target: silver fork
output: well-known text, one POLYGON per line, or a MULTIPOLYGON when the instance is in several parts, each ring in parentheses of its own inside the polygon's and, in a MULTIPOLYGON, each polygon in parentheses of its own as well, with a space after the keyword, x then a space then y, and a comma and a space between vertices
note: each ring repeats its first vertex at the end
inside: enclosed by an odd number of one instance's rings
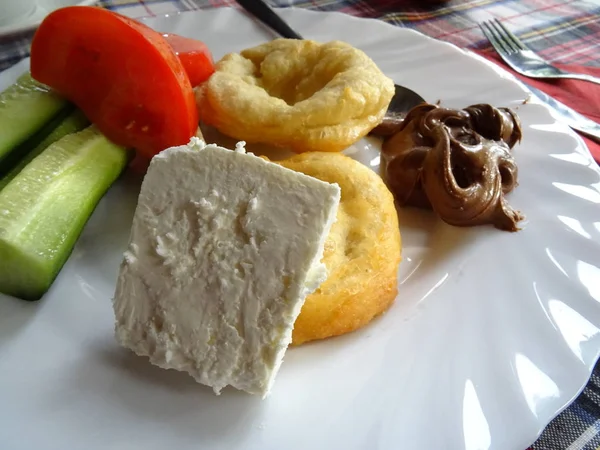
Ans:
POLYGON ((531 50, 498 20, 495 19, 490 21, 485 21, 479 24, 480 27, 484 34, 505 62, 517 72, 525 76, 533 78, 567 78, 578 79, 600 84, 600 78, 585 74, 573 73, 564 71, 555 67, 531 50))

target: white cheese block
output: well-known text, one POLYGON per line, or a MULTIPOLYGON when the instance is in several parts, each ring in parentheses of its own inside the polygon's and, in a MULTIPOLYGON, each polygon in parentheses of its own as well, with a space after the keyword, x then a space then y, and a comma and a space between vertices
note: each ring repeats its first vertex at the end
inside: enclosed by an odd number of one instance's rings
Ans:
POLYGON ((290 341, 294 323, 307 296, 326 279, 326 268, 321 262, 325 240, 335 219, 340 197, 340 187, 285 168, 245 152, 241 143, 234 152, 193 138, 189 145, 167 149, 153 158, 143 182, 132 227, 129 246, 121 266, 114 301, 117 340, 121 345, 149 358, 152 363, 163 368, 186 371, 199 382, 211 386, 217 394, 227 385, 264 397, 268 394, 290 341))

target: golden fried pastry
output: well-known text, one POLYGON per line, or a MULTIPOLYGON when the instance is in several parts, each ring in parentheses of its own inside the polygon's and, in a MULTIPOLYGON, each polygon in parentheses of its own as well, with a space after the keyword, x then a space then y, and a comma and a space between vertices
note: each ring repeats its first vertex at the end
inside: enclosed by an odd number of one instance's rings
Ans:
POLYGON ((286 148, 298 153, 309 151, 335 152, 343 150, 360 139, 381 122, 394 93, 394 84, 365 53, 343 42, 335 41, 323 44, 311 40, 278 39, 238 53, 227 54, 216 65, 216 71, 208 80, 196 89, 196 101, 201 120, 229 136, 250 143, 264 143, 286 148))
POLYGON ((401 256, 401 242, 397 216, 392 195, 380 177, 364 165, 342 154, 332 153, 310 152, 277 162, 285 167, 331 183, 338 183, 341 188, 341 200, 336 220, 326 241, 323 261, 328 270, 328 278, 313 294, 309 295, 294 326, 292 344, 297 345, 310 341, 348 333, 365 325, 391 305, 397 295, 397 271, 401 256))

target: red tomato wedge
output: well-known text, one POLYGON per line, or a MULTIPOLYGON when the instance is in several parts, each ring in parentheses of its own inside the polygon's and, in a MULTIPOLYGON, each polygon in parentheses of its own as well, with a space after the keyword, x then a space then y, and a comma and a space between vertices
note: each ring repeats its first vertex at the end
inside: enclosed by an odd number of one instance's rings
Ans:
POLYGON ((187 143, 197 130, 198 118, 193 91, 188 76, 174 51, 162 35, 131 19, 98 7, 73 6, 59 9, 48 15, 35 33, 31 48, 31 74, 37 80, 48 85, 77 105, 100 131, 117 144, 133 148, 149 158, 168 147, 187 143))
POLYGON ((208 48, 203 42, 173 34, 163 34, 163 36, 176 53, 187 73, 193 87, 197 86, 208 79, 215 71, 214 62, 212 55, 208 48))
MULTIPOLYGON (((215 72, 214 61, 211 53, 207 46, 203 42, 171 33, 163 33, 162 35, 177 55, 187 73, 193 88, 205 81, 215 72)), ((139 26, 144 26, 151 30, 148 26, 139 22, 139 26)))

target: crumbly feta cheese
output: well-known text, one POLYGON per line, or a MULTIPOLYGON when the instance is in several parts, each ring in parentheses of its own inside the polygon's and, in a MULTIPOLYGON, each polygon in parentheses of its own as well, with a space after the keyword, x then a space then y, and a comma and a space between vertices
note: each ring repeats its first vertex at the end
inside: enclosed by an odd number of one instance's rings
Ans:
POLYGON ((122 262, 114 300, 116 338, 121 345, 149 358, 152 363, 160 367, 186 371, 199 382, 211 386, 217 394, 227 385, 265 397, 270 389, 291 339, 292 329, 306 296, 317 288, 326 278, 326 268, 321 262, 326 237, 335 218, 340 198, 340 187, 282 167, 243 151, 243 143, 233 151, 193 139, 188 145, 165 150, 153 159, 143 182, 132 227, 129 247, 122 262))

